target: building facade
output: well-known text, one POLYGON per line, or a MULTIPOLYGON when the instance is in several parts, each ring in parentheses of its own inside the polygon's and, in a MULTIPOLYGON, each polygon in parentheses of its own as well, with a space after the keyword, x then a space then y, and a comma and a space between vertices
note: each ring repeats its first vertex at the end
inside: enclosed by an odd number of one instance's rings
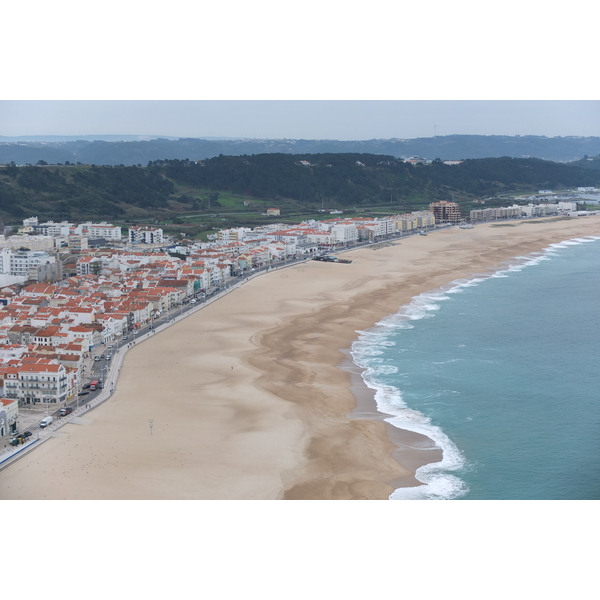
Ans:
POLYGON ((163 243, 164 239, 163 234, 163 230, 160 228, 137 226, 131 226, 129 229, 129 243, 143 243, 148 244, 163 243))
POLYGON ((461 220, 461 215, 459 206, 456 202, 441 201, 430 204, 430 210, 434 216, 436 224, 458 224, 461 220))
POLYGON ((4 387, 6 397, 10 399, 17 399, 21 405, 38 404, 55 404, 63 402, 67 399, 68 379, 65 367, 55 361, 41 359, 33 363, 25 363, 11 369, 6 369, 4 387))
POLYGON ((0 263, 0 267, 3 273, 15 277, 24 278, 23 281, 45 282, 46 281, 59 281, 62 277, 62 263, 55 256, 43 251, 34 251, 23 248, 17 249, 2 249, 0 263))

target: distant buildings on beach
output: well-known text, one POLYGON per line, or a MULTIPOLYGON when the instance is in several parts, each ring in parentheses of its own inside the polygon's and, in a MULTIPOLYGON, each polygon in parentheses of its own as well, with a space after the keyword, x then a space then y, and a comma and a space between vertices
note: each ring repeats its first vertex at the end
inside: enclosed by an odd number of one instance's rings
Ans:
POLYGON ((529 218, 544 217, 562 215, 574 216, 578 215, 576 202, 568 202, 563 201, 556 203, 546 203, 536 204, 530 203, 526 205, 513 205, 509 207, 492 207, 481 209, 471 210, 469 216, 472 223, 487 221, 512 219, 521 218, 529 218))
MULTIPOLYGON (((431 203, 428 210, 377 217, 342 217, 338 212, 325 220, 308 220, 299 224, 271 223, 257 228, 243 227, 222 229, 207 242, 189 240, 177 244, 165 236, 161 228, 149 226, 132 226, 124 237, 120 227, 107 223, 39 222, 36 216, 25 219, 16 236, 0 236, 0 446, 18 427, 19 407, 60 407, 76 397, 84 382, 86 362, 103 349, 128 337, 161 316, 180 309, 184 304, 197 302, 228 286, 234 278, 247 275, 258 269, 273 269, 289 260, 327 253, 363 242, 375 242, 393 235, 427 231, 438 225, 455 225, 463 221, 458 203, 443 201, 431 203)), ((578 208, 575 202, 560 201, 507 207, 491 207, 470 211, 472 222, 573 213, 578 208)), ((276 217, 279 208, 269 213, 276 217)))
POLYGON ((113 344, 122 341, 159 317, 179 309, 185 304, 204 299, 226 286, 236 277, 249 274, 260 268, 274 268, 293 258, 308 257, 362 242, 371 242, 399 232, 406 233, 436 225, 434 215, 427 210, 381 218, 342 218, 336 215, 325 221, 310 220, 297 225, 274 223, 258 228, 241 227, 220 230, 213 242, 194 242, 175 246, 158 227, 132 226, 124 239, 120 228, 107 223, 40 223, 36 217, 25 219, 17 235, 0 238, 0 410, 5 416, 0 434, 0 440, 18 429, 18 408, 55 410, 76 398, 84 383, 86 362, 113 344))
POLYGON ((463 220, 461 214, 459 205, 455 202, 441 201, 439 202, 431 203, 430 208, 435 218, 435 222, 438 224, 458 224, 463 220))

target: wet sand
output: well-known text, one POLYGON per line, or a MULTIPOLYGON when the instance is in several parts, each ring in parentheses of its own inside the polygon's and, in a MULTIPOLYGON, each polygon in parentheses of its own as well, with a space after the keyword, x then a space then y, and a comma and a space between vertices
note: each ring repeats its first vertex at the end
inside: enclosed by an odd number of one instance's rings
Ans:
POLYGON ((567 220, 550 219, 517 222, 501 227, 485 224, 466 230, 454 228, 399 240, 391 246, 375 249, 371 246, 344 254, 354 262, 347 265, 310 261, 256 277, 224 297, 128 351, 113 398, 84 416, 83 424, 68 424, 53 438, 0 473, 0 499, 387 499, 395 487, 416 484, 414 470, 441 452, 425 437, 391 428, 376 411, 371 392, 362 384, 355 367, 348 363, 347 351, 359 331, 367 329, 411 300, 414 296, 452 281, 497 269, 514 257, 541 250, 551 243, 586 235, 600 235, 600 217, 589 217, 567 220))

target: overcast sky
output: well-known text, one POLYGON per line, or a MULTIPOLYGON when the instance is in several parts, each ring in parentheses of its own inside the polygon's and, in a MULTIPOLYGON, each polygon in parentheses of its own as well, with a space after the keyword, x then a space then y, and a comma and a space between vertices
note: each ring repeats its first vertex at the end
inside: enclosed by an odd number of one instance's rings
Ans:
POLYGON ((3 9, 4 28, 0 41, 3 59, 0 74, 0 136, 53 135, 157 135, 183 137, 225 137, 339 139, 408 138, 455 134, 575 136, 600 136, 600 106, 595 64, 597 31, 586 0, 571 0, 568 11, 559 5, 545 5, 541 15, 538 3, 507 0, 500 11, 471 0, 414 2, 410 3, 371 0, 367 5, 333 0, 312 0, 286 5, 270 0, 225 0, 209 3, 174 0, 165 5, 149 1, 141 11, 137 2, 105 0, 101 10, 70 0, 56 0, 52 3, 9 3, 3 9))
POLYGON ((157 135, 183 137, 233 137, 359 140, 379 138, 413 138, 455 134, 577 136, 600 136, 600 101, 351 101, 261 101, 45 101, 0 101, 0 136, 48 135, 157 135))

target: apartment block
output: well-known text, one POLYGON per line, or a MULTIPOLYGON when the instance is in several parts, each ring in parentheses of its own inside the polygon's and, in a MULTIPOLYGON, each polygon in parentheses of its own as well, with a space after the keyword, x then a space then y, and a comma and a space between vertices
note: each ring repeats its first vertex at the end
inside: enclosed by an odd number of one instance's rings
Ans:
POLYGON ((434 203, 430 203, 430 210, 434 216, 436 224, 445 224, 449 223, 454 224, 461 222, 460 206, 454 202, 442 201, 434 203))

